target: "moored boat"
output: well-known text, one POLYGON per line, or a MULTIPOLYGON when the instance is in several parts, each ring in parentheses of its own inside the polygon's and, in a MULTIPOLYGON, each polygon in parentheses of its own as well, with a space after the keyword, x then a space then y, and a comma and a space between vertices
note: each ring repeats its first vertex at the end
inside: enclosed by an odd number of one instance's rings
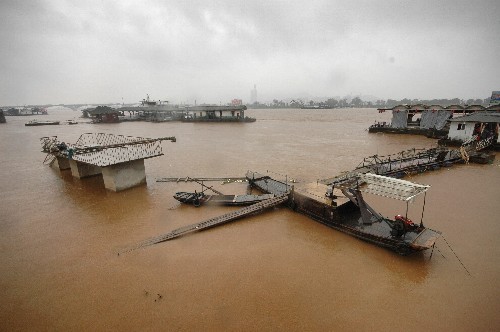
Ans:
POLYGON ((52 125, 58 125, 61 123, 58 121, 45 121, 31 120, 24 125, 27 126, 35 126, 52 125))
POLYGON ((223 205, 232 206, 238 206, 251 205, 274 197, 274 194, 252 195, 226 195, 212 194, 208 195, 203 192, 199 192, 199 193, 195 191, 194 193, 186 192, 177 192, 173 197, 182 203, 191 204, 197 207, 203 204, 223 205))
MULTIPOLYGON (((424 227, 422 220, 417 224, 410 220, 407 216, 397 215, 392 219, 383 216, 372 208, 364 199, 362 192, 404 201, 408 204, 412 200, 417 196, 426 192, 430 186, 421 185, 407 181, 369 173, 357 175, 350 183, 344 183, 340 189, 348 200, 339 206, 334 201, 337 197, 333 196, 329 205, 323 200, 317 200, 294 190, 287 184, 255 172, 247 172, 247 179, 252 186, 264 192, 278 195, 290 192, 288 205, 295 211, 303 214, 327 226, 380 246, 388 248, 402 255, 407 255, 411 253, 426 250, 433 247, 441 232, 424 227)), ((425 204, 425 199, 422 211, 422 218, 425 204)))

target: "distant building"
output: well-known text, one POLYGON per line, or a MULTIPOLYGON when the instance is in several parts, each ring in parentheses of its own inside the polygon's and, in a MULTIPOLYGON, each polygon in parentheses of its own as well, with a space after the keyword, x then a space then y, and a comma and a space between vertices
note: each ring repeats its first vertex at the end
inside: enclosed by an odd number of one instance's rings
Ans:
POLYGON ((463 142, 473 139, 473 135, 479 135, 482 140, 491 136, 493 139, 495 144, 500 146, 500 140, 499 136, 500 126, 500 112, 492 111, 481 111, 449 120, 451 124, 447 139, 463 142))
POLYGON ((240 99, 234 99, 231 101, 231 105, 233 106, 237 106, 242 105, 242 100, 240 99))
POLYGON ((490 105, 500 105, 500 91, 493 91, 490 100, 490 105))
POLYGON ((257 91, 256 86, 254 83, 254 88, 251 90, 250 103, 253 104, 257 102, 258 101, 257 96, 257 91))

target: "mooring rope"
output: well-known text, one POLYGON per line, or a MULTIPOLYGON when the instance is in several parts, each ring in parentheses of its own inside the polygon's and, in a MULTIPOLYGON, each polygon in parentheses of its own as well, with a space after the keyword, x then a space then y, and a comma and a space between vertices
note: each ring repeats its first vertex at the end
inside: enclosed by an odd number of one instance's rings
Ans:
POLYGON ((429 261, 432 257, 435 246, 435 242, 432 247, 432 249, 429 259, 429 261))
POLYGON ((445 236, 441 236, 450 249, 453 253, 462 266, 469 275, 469 276, 473 276, 471 274, 459 258, 457 254, 454 251, 450 245, 446 240, 444 237, 445 236))
POLYGON ((436 245, 436 250, 440 253, 443 258, 446 259, 446 258, 443 254, 436 245))

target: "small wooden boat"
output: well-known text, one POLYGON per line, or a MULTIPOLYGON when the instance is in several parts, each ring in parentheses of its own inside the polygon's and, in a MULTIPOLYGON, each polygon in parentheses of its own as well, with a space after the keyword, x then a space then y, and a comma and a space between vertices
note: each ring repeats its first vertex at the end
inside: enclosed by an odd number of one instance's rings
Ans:
POLYGON ((173 197, 182 203, 191 204, 197 207, 203 204, 223 205, 232 206, 239 206, 250 205, 275 197, 275 194, 251 195, 208 195, 202 192, 199 193, 195 191, 194 193, 184 192, 177 192, 173 197))
POLYGON ((45 121, 31 120, 24 125, 27 126, 34 126, 51 125, 58 125, 61 123, 58 121, 45 121))

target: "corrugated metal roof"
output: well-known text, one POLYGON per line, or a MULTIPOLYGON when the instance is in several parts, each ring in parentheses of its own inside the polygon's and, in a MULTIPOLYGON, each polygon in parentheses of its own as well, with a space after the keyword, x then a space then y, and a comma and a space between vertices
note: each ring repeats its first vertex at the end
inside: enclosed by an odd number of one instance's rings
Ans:
POLYGON ((492 123, 490 122, 500 123, 500 112, 491 112, 486 111, 482 112, 477 112, 467 115, 455 118, 448 120, 451 122, 484 122, 482 123, 488 122, 492 123))
POLYGON ((423 193, 428 190, 431 186, 418 184, 407 181, 369 173, 359 175, 360 180, 366 183, 366 186, 362 187, 361 191, 372 194, 399 200, 408 201, 412 199, 416 196, 423 193))

